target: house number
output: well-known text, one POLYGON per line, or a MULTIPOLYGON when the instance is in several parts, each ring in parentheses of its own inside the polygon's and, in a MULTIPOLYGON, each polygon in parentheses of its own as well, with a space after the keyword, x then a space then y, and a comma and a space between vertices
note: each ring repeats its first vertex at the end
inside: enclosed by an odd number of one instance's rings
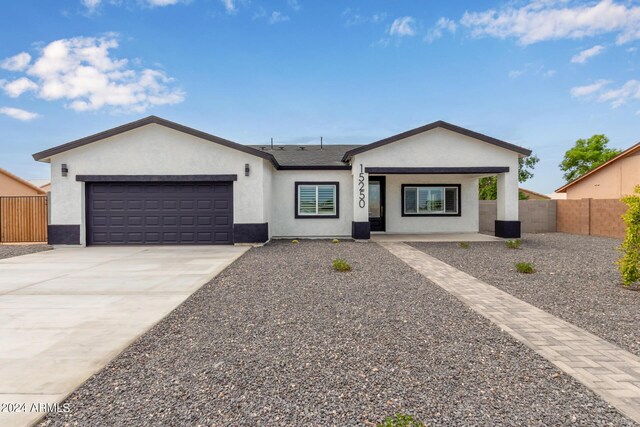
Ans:
POLYGON ((362 164, 360 164, 360 170, 358 183, 359 187, 359 207, 363 209, 366 205, 365 198, 365 180, 364 169, 362 164))

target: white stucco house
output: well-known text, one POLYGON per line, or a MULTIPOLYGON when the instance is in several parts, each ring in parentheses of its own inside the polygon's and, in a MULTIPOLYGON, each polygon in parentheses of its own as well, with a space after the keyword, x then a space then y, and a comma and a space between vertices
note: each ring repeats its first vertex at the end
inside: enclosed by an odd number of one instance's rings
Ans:
POLYGON ((495 230, 498 237, 520 237, 518 214, 518 158, 530 155, 530 150, 441 121, 436 122, 366 145, 249 146, 240 144, 157 117, 152 116, 34 154, 36 160, 51 163, 51 193, 49 239, 50 244, 90 245, 163 244, 226 244, 264 242, 272 238, 337 237, 370 238, 370 233, 408 233, 479 232, 478 179, 498 175, 498 213, 495 230))

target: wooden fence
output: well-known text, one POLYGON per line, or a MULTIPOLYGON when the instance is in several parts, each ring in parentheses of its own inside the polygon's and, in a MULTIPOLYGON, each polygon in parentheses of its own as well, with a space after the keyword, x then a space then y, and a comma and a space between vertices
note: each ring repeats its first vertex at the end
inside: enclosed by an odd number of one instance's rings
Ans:
POLYGON ((47 220, 48 216, 47 207, 47 196, 9 196, 7 197, 0 197, 0 243, 41 242, 47 242, 47 220))

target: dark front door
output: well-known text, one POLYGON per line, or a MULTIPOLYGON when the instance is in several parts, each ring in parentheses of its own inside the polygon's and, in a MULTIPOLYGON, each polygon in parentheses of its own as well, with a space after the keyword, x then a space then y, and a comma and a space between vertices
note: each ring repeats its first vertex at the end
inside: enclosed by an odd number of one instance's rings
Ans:
POLYGON ((385 196, 385 177, 373 177, 369 176, 369 183, 368 191, 369 197, 369 219, 371 231, 385 231, 385 218, 384 214, 385 196))
POLYGON ((198 183, 176 182, 105 182, 103 183, 87 183, 86 203, 87 243, 91 245, 215 244, 233 244, 233 182, 198 183))

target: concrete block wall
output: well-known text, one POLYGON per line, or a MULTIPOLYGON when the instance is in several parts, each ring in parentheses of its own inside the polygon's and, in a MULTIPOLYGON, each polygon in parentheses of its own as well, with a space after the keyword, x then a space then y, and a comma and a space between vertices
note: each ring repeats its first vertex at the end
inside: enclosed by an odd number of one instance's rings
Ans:
MULTIPOLYGON (((519 219, 521 222, 522 232, 527 233, 543 233, 556 231, 556 200, 521 200, 519 203, 519 219)), ((494 232, 495 222, 497 215, 497 206, 496 201, 491 201, 481 200, 479 210, 480 232, 494 232)))
POLYGON ((621 217, 627 209, 626 205, 618 199, 579 199, 577 200, 557 200, 557 231, 575 234, 592 235, 621 238, 624 237, 626 227, 621 217))

